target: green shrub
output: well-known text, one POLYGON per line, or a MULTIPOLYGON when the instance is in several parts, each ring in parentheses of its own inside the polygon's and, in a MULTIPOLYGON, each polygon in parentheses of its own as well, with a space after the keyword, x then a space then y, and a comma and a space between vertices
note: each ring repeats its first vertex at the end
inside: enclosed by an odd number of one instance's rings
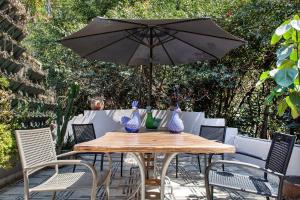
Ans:
POLYGON ((0 168, 8 168, 13 166, 15 160, 11 159, 15 156, 16 151, 17 152, 15 139, 13 135, 13 129, 12 131, 13 126, 13 122, 12 117, 13 119, 13 113, 11 109, 11 96, 12 94, 8 91, 6 90, 9 84, 6 78, 0 77, 0 168))
POLYGON ((0 124, 0 167, 3 168, 7 168, 12 167, 13 164, 12 159, 16 152, 16 145, 14 137, 11 130, 9 129, 8 125, 2 124, 0 124))

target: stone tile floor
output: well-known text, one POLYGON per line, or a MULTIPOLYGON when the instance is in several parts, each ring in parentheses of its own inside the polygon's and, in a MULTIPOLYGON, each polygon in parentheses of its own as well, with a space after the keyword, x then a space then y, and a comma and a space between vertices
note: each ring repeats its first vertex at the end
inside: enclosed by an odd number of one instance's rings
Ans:
MULTIPOLYGON (((198 165, 195 158, 187 155, 180 155, 179 172, 179 177, 175 179, 175 162, 172 163, 168 170, 168 178, 166 185, 166 199, 175 200, 199 200, 206 199, 205 195, 204 178, 203 174, 199 174, 198 165)), ((114 158, 113 166, 112 179, 110 190, 110 200, 118 200, 127 199, 137 187, 137 185, 139 178, 139 172, 133 159, 128 154, 125 159, 123 169, 123 177, 120 176, 120 160, 117 154, 113 154, 114 158), (136 167, 131 171, 134 172, 130 174, 130 167, 136 167)), ((0 190, 0 200, 19 200, 23 199, 23 181, 20 180, 0 190)), ((219 190, 215 189, 214 199, 239 199, 243 200, 258 199, 266 199, 261 197, 249 194, 239 192, 235 192, 227 190, 219 190)), ((80 200, 89 199, 89 191, 81 190, 83 191, 73 191, 59 192, 56 199, 61 200, 67 199, 70 200, 80 200)), ((30 185, 34 185, 40 183, 47 178, 53 173, 53 169, 45 169, 31 176, 30 181, 30 185)), ((35 200, 42 200, 51 199, 51 193, 43 192, 38 193, 34 192, 30 194, 30 199, 35 200)), ((103 188, 99 188, 97 195, 97 199, 105 199, 103 188)), ((72 171, 73 166, 70 166, 59 169, 65 172, 72 171)), ((98 161, 95 168, 99 169, 99 163, 98 161)), ((83 170, 78 167, 77 170, 83 170)))

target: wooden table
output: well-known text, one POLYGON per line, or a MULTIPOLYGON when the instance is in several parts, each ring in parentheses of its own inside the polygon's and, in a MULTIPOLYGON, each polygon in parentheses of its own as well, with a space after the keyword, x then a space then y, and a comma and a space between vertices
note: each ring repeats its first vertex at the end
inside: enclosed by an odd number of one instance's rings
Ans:
POLYGON ((145 175, 145 162, 143 153, 161 153, 165 154, 160 175, 160 193, 161 199, 164 199, 164 185, 166 172, 171 161, 178 153, 210 154, 231 153, 235 153, 235 149, 234 146, 215 142, 189 133, 171 134, 168 132, 158 132, 136 133, 112 132, 108 132, 103 136, 94 140, 78 144, 74 146, 74 151, 84 152, 88 152, 125 153, 123 152, 131 153, 139 165, 141 180, 141 199, 145 200, 145 188, 146 184, 145 175))

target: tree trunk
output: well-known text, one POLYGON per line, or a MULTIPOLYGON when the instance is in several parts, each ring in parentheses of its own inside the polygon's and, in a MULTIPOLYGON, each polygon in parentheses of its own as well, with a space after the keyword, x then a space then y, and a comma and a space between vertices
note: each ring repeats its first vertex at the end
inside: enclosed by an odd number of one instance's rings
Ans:
POLYGON ((269 138, 268 137, 268 133, 267 132, 268 128, 269 114, 269 110, 270 106, 268 105, 266 105, 264 110, 263 117, 262 128, 260 136, 260 138, 265 139, 269 138))

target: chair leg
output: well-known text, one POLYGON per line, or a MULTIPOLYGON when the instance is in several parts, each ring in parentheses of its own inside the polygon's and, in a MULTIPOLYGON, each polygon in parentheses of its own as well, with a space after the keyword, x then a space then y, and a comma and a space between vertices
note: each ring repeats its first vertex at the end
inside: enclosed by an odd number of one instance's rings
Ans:
MULTIPOLYGON (((73 174, 75 172, 76 166, 75 164, 73 167, 73 174)), ((74 157, 75 161, 77 158, 76 154, 74 157)))
POLYGON ((109 190, 109 184, 106 184, 105 190, 106 192, 106 199, 109 200, 110 191, 109 190))
POLYGON ((24 200, 29 200, 29 192, 25 187, 24 190, 24 200))
POLYGON ((210 165, 212 161, 213 154, 209 154, 208 163, 208 165, 210 165))
POLYGON ((92 200, 96 200, 97 190, 97 188, 92 188, 91 194, 91 198, 90 199, 92 200))
POLYGON ((207 200, 212 200, 213 198, 212 199, 213 194, 211 193, 212 189, 211 191, 211 185, 210 187, 207 183, 206 185, 205 183, 206 193, 207 200))
MULTIPOLYGON (((225 171, 225 166, 226 165, 222 164, 222 170, 225 171)), ((222 159, 223 161, 224 159, 224 154, 221 155, 222 159)))
POLYGON ((201 162, 200 158, 200 154, 197 155, 198 160, 198 164, 200 175, 202 173, 201 170, 201 164, 200 160, 201 162))
POLYGON ((211 196, 211 200, 213 200, 213 193, 214 187, 212 186, 210 186, 210 188, 211 194, 210 192, 211 196))
POLYGON ((93 167, 95 165, 97 157, 97 154, 95 154, 94 156, 93 167))
POLYGON ((122 178, 123 174, 123 158, 124 154, 122 152, 121 155, 121 172, 120 173, 122 178))
POLYGON ((101 159, 100 170, 103 171, 103 166, 104 158, 104 154, 101 154, 101 159))
POLYGON ((52 195, 52 200, 55 200, 56 198, 56 191, 54 191, 52 195))
POLYGON ((179 165, 178 161, 179 163, 179 158, 177 154, 176 156, 176 166, 175 164, 176 172, 176 178, 178 178, 178 163, 179 165))
POLYGON ((25 172, 23 172, 24 182, 24 200, 29 200, 29 185, 28 174, 25 172))

